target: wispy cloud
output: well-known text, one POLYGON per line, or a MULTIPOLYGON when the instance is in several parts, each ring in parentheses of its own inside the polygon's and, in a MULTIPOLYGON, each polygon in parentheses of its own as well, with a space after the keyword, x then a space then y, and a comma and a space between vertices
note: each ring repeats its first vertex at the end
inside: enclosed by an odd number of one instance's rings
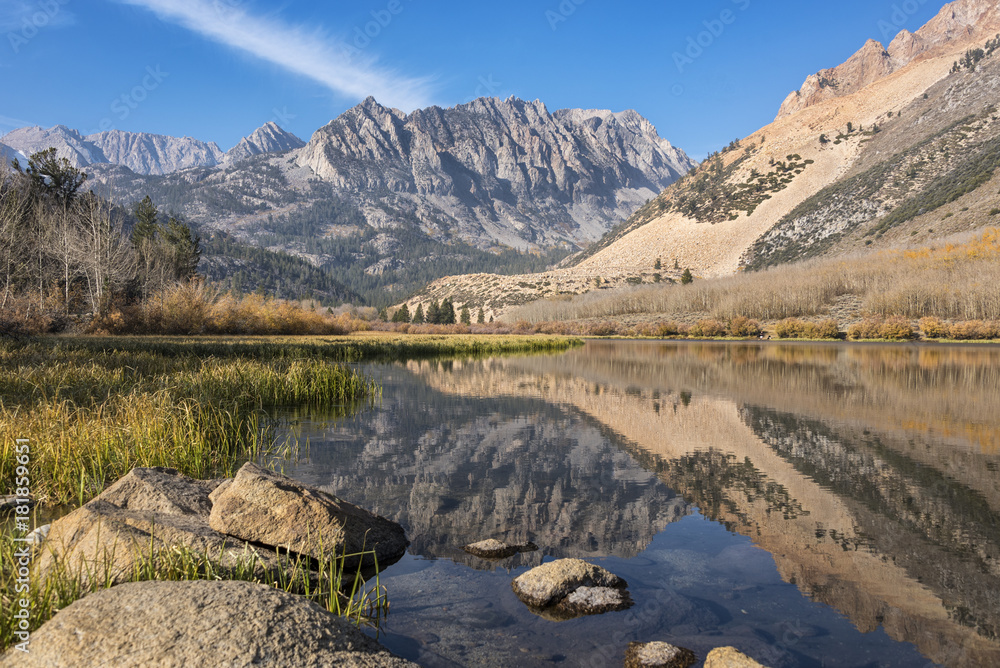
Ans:
POLYGON ((45 27, 62 27, 71 25, 75 23, 75 17, 65 6, 69 0, 51 0, 44 2, 37 0, 0 0, 0 32, 5 33, 13 32, 17 33, 26 30, 33 35, 32 30, 36 31, 45 27))
POLYGON ((321 32, 291 25, 273 17, 257 16, 219 0, 116 0, 122 3, 146 8, 152 11, 162 20, 173 22, 217 42, 242 51, 323 84, 336 93, 357 99, 372 95, 381 102, 407 111, 430 104, 432 81, 428 78, 411 78, 379 66, 374 58, 366 57, 346 43, 326 35, 321 32))

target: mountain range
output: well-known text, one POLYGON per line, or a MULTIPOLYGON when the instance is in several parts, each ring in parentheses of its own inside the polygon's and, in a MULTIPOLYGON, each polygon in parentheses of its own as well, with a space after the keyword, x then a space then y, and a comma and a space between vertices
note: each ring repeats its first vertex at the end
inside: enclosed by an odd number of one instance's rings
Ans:
POLYGON ((242 290, 265 285, 284 297, 314 296, 325 302, 350 295, 372 304, 390 304, 445 274, 487 270, 503 273, 538 270, 594 242, 697 164, 636 112, 574 109, 551 112, 539 101, 485 98, 449 109, 434 107, 405 114, 368 98, 315 132, 307 144, 270 122, 223 154, 213 142, 116 131, 84 136, 66 127, 17 129, 0 139, 26 155, 52 146, 124 206, 149 195, 161 210, 180 215, 198 227, 207 244, 203 272, 242 290), (297 274, 314 274, 317 281, 260 275, 260 266, 289 266, 289 256, 299 262, 297 274), (262 262, 260 250, 284 256, 262 262))
POLYGON ((26 156, 50 148, 56 148, 59 156, 68 159, 73 166, 79 168, 105 164, 123 166, 139 175, 162 175, 199 167, 214 167, 237 162, 262 153, 290 150, 304 145, 303 141, 270 122, 242 140, 226 154, 213 142, 205 142, 188 137, 179 138, 162 135, 111 130, 84 136, 77 131, 61 125, 46 129, 37 126, 16 129, 1 138, 4 145, 26 156))
POLYGON ((558 298, 604 288, 678 279, 686 267, 697 277, 719 277, 809 258, 929 243, 997 223, 1000 153, 997 86, 1000 78, 1000 3, 986 0, 960 0, 947 5, 916 33, 900 32, 887 48, 871 40, 843 64, 809 76, 803 86, 785 99, 774 122, 722 149, 661 193, 597 243, 547 273, 516 276, 475 275, 444 277, 410 300, 409 307, 446 297, 500 315, 519 305, 541 298, 558 298))

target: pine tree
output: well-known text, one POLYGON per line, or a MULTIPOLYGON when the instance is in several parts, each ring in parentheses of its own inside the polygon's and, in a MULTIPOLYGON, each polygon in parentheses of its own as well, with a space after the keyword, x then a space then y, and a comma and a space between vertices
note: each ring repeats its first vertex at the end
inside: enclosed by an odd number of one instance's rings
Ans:
POLYGON ((477 324, 485 324, 485 313, 483 307, 480 307, 477 318, 477 324))
POLYGON ((471 325, 471 316, 470 311, 467 304, 463 306, 461 310, 460 323, 467 325, 471 325))
POLYGON ((433 300, 428 309, 426 315, 426 321, 430 324, 441 324, 440 320, 441 318, 441 306, 437 300, 433 300))
POLYGON ((681 284, 685 285, 689 284, 693 282, 694 278, 689 268, 686 268, 682 274, 680 280, 681 284))
POLYGON ((442 303, 440 309, 440 314, 439 316, 440 324, 448 325, 456 323, 456 315, 453 303, 450 298, 446 298, 442 303))
POLYGON ((423 306, 422 304, 418 304, 418 305, 412 319, 412 324, 425 324, 425 316, 423 306))
POLYGON ((151 242, 155 239, 158 228, 158 211, 148 194, 144 199, 134 205, 133 210, 133 214, 136 220, 132 230, 132 240, 136 248, 140 248, 143 242, 151 242))
POLYGON ((662 263, 660 258, 657 258, 654 264, 654 269, 658 271, 662 269, 662 263))
POLYGON ((392 321, 394 323, 409 323, 411 319, 409 310, 408 305, 404 303, 403 306, 396 310, 397 311, 393 314, 392 321))

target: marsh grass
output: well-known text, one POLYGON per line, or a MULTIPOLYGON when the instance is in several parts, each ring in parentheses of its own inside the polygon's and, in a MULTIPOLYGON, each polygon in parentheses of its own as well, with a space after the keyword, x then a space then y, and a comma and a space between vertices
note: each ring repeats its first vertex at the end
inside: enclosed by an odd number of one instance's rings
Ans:
POLYGON ((262 409, 283 406, 329 407, 345 416, 362 403, 379 399, 382 391, 373 380, 342 365, 322 359, 278 354, 254 356, 235 354, 217 356, 181 346, 145 348, 135 341, 124 341, 123 349, 106 348, 85 340, 46 340, 25 344, 0 342, 0 480, 6 490, 14 488, 16 438, 29 439, 31 446, 30 474, 32 493, 47 505, 82 504, 136 466, 169 466, 197 479, 232 474, 240 463, 266 454, 273 442, 273 425, 262 409))
MULTIPOLYGON (((254 582, 304 597, 357 625, 369 625, 378 628, 389 612, 389 602, 386 591, 379 581, 377 558, 372 551, 350 554, 322 554, 320 559, 277 553, 284 568, 266 568, 255 553, 247 551, 245 559, 223 561, 221 553, 201 552, 182 546, 174 546, 168 549, 154 549, 151 545, 148 551, 140 556, 126 582, 150 581, 231 580, 254 582), (349 565, 369 556, 374 557, 376 565, 370 573, 349 565)), ((60 610, 88 594, 111 587, 118 580, 112 577, 109 568, 86 567, 81 560, 75 569, 58 559, 43 577, 33 568, 28 580, 28 591, 19 593, 15 589, 18 577, 15 553, 21 546, 7 531, 0 535, 0 651, 17 642, 15 612, 20 609, 18 598, 26 598, 30 604, 29 631, 34 631, 60 610)))

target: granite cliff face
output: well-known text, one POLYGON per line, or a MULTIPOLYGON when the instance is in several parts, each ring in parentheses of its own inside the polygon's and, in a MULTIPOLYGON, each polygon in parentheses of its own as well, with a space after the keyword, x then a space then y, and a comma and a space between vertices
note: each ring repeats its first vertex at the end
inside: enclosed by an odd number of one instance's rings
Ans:
POLYGON ((315 133, 296 160, 339 190, 367 195, 368 204, 380 203, 414 215, 427 232, 442 232, 445 228, 480 247, 500 244, 518 248, 593 241, 637 207, 689 170, 695 163, 657 134, 654 126, 635 112, 567 110, 550 113, 543 103, 485 98, 450 109, 433 107, 406 114, 368 99, 315 133))
POLYGON ((305 142, 293 134, 286 131, 273 122, 268 122, 249 136, 245 137, 235 146, 225 154, 224 162, 229 165, 258 155, 268 153, 278 153, 300 148, 305 146, 305 142))
POLYGON ((939 14, 915 33, 904 30, 898 33, 886 49, 872 38, 856 53, 842 65, 810 75, 800 89, 791 93, 781 105, 777 120, 829 99, 850 95, 870 84, 886 77, 915 61, 935 56, 960 44, 973 44, 993 36, 1000 28, 1000 5, 992 0, 960 0, 944 6, 939 14))
POLYGON ((217 164, 223 159, 223 153, 213 141, 208 143, 188 137, 180 138, 144 133, 135 133, 113 130, 86 136, 87 140, 100 148, 110 163, 126 166, 138 174, 161 175, 195 167, 209 167, 217 164))

